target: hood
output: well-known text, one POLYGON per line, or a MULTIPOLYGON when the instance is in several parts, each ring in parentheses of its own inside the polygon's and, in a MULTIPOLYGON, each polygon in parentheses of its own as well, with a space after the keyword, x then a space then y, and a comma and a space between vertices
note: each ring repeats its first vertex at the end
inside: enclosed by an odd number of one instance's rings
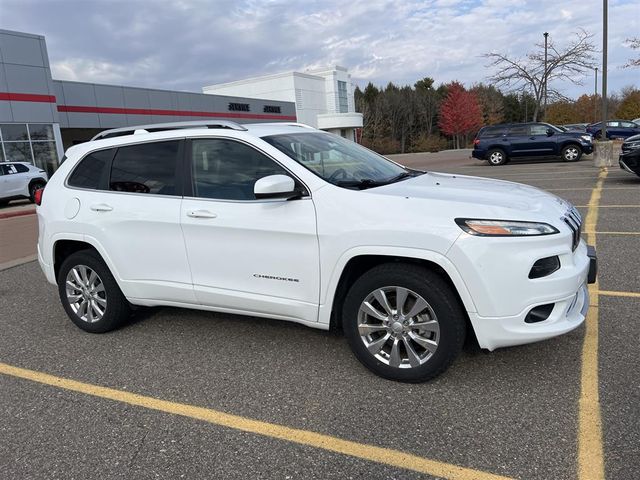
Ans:
POLYGON ((627 138, 624 143, 626 143, 640 141, 640 134, 636 135, 634 135, 627 138))
POLYGON ((399 196, 407 198, 429 199, 449 203, 460 203, 468 205, 495 207, 500 207, 514 212, 514 220, 518 213, 539 213, 547 215, 554 212, 561 216, 572 207, 570 203, 554 195, 532 186, 507 181, 460 175, 429 172, 422 175, 367 191, 377 194, 399 196))

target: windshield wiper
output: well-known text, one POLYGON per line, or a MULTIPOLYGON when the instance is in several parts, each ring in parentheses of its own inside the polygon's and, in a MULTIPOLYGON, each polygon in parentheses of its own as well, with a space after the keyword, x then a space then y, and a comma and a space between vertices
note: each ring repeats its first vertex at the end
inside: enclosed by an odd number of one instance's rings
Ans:
POLYGON ((365 179, 355 180, 349 180, 339 181, 335 183, 338 186, 349 188, 357 188, 361 190, 390 184, 397 182, 406 178, 418 176, 424 174, 425 172, 414 170, 408 170, 388 179, 382 180, 365 179))

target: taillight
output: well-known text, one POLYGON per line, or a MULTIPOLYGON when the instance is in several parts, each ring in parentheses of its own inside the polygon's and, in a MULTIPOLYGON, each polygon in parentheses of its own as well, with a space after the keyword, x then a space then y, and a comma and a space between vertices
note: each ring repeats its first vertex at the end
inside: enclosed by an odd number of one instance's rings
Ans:
POLYGON ((43 192, 44 192, 44 188, 40 188, 40 189, 35 190, 34 195, 34 200, 36 205, 40 206, 42 202, 43 192))
POLYGON ((476 139, 478 138, 474 139, 473 143, 474 145, 475 146, 480 144, 480 139, 476 139))

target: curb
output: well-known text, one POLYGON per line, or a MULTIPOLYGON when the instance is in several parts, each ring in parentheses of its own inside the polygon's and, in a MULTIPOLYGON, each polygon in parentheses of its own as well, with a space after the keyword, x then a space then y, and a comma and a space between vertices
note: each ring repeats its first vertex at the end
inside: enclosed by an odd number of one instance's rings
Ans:
POLYGON ((29 209, 27 210, 21 210, 10 212, 0 212, 0 219, 4 219, 22 216, 35 215, 37 210, 33 209, 29 209))
POLYGON ((16 259, 0 264, 0 271, 2 271, 37 260, 37 254, 36 254, 25 257, 16 259))

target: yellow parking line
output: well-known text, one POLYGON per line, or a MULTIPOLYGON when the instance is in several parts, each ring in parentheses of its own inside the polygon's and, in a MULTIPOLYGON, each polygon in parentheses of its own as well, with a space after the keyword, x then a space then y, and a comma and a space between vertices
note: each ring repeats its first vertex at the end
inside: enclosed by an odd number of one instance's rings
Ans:
POLYGON ((614 291, 610 291, 600 290, 598 291, 599 295, 618 297, 636 298, 640 298, 640 292, 634 292, 614 291))
POLYGON ((350 441, 327 435, 265 422, 226 413, 216 410, 168 401, 101 386, 85 383, 0 363, 0 373, 11 376, 59 388, 149 409, 196 419, 220 426, 273 438, 391 466, 443 478, 459 480, 504 480, 509 478, 447 463, 431 460, 404 452, 350 441))
MULTIPOLYGON (((597 480, 604 479, 604 462, 602 438, 602 427, 599 397, 598 362, 598 318, 599 314, 598 283, 589 286, 590 301, 591 305, 585 321, 585 334, 583 342, 581 360, 581 386, 579 402, 578 435, 578 479, 583 480, 597 480)), ((588 212, 585 221, 585 228, 587 232, 587 242, 595 247, 596 241, 595 233, 598 217, 598 205, 600 201, 603 185, 608 173, 607 169, 602 169, 591 195, 588 212)))
POLYGON ((603 208, 640 208, 640 205, 636 205, 634 204, 632 205, 594 205, 596 206, 588 205, 578 205, 575 207, 588 208, 596 208, 594 209, 603 208))
POLYGON ((593 232, 597 235, 640 235, 640 232, 625 232, 605 231, 596 231, 598 232, 593 232))
MULTIPOLYGON (((574 188, 553 188, 547 189, 545 190, 552 191, 572 191, 587 190, 591 191, 593 189, 590 187, 578 187, 574 188)), ((639 186, 632 186, 628 187, 607 187, 603 189, 604 191, 615 190, 629 189, 638 190, 639 186)))

